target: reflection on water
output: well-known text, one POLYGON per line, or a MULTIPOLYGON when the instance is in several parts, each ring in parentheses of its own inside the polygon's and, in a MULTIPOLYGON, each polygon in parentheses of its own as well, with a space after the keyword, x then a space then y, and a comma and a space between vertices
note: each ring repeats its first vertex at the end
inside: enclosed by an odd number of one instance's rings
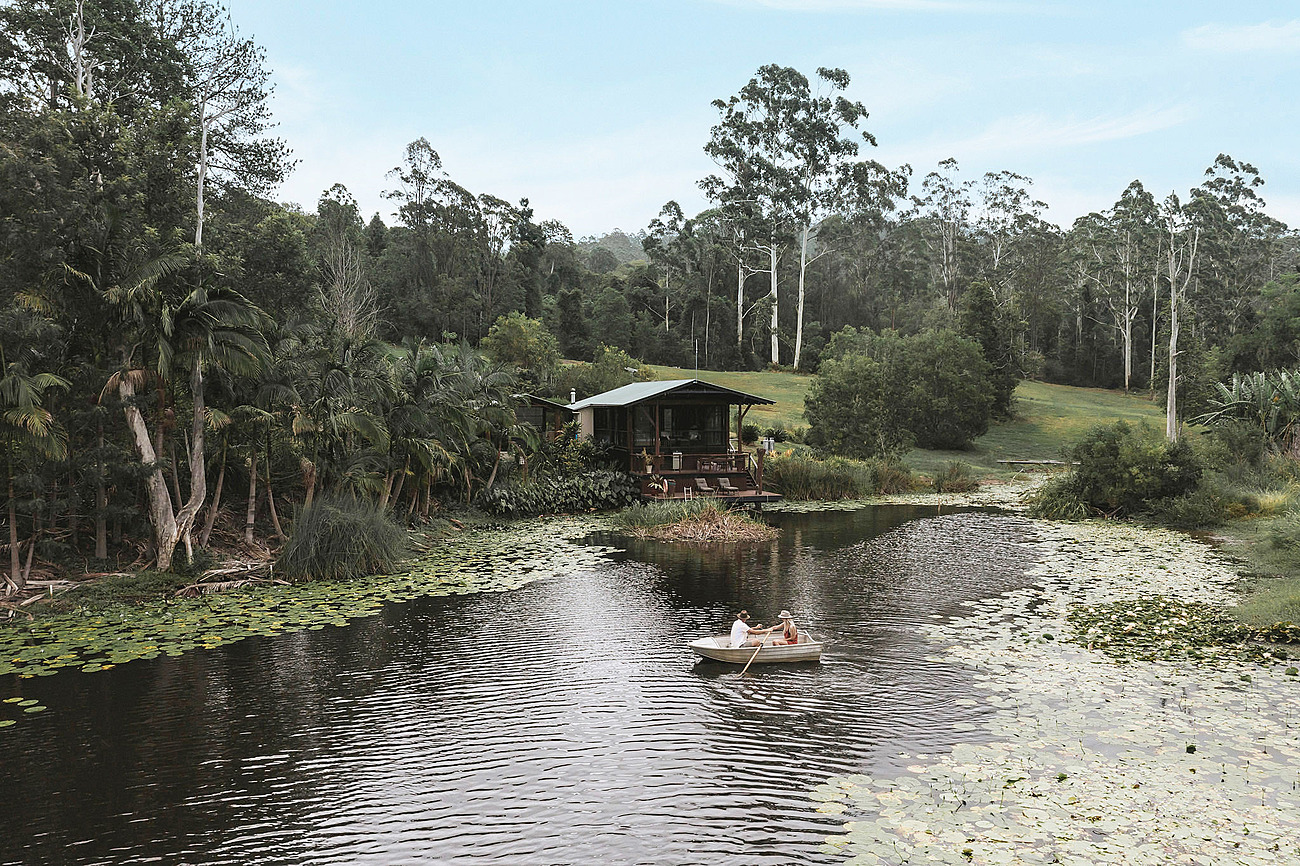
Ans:
POLYGON ((0 863, 143 863, 695 863, 711 855, 741 855, 746 863, 830 862, 817 846, 840 825, 815 811, 806 792, 829 775, 890 767, 909 753, 944 748, 960 738, 951 726, 980 712, 955 702, 969 693, 967 673, 925 658, 934 652, 914 627, 971 600, 1021 585, 1031 553, 1020 543, 1027 523, 990 514, 935 514, 934 509, 883 507, 854 512, 772 516, 785 529, 778 542, 727 548, 682 547, 655 542, 626 543, 608 567, 502 594, 412 601, 342 628, 247 640, 228 648, 130 664, 108 672, 0 682, 0 697, 20 692, 41 699, 51 710, 0 734, 0 783, 22 816, 7 821, 0 863), (734 666, 694 660, 684 643, 703 634, 723 632, 741 605, 769 623, 784 606, 827 645, 822 664, 755 667, 742 678, 734 666))

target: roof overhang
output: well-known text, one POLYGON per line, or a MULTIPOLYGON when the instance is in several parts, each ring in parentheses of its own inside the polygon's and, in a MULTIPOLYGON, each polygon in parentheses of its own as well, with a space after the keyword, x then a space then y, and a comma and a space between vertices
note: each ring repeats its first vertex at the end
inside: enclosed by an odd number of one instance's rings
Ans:
POLYGON ((628 407, 648 403, 656 403, 673 401, 726 403, 730 405, 773 405, 775 401, 697 379, 632 383, 570 404, 567 408, 574 411, 590 408, 628 407))

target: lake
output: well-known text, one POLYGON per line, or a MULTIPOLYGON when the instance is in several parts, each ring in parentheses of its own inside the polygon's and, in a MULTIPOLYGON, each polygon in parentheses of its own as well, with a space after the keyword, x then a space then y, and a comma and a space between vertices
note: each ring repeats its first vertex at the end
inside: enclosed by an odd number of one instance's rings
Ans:
POLYGON ((818 813, 810 789, 836 774, 896 772, 912 755, 952 747, 986 710, 972 697, 971 671, 937 658, 917 626, 960 612, 967 603, 1027 585, 1029 522, 997 513, 878 505, 853 512, 773 513, 782 537, 771 543, 690 547, 597 535, 591 542, 617 547, 604 564, 502 593, 418 599, 336 628, 246 639, 227 647, 135 662, 95 674, 70 671, 22 682, 0 677, 0 694, 37 698, 50 709, 0 733, 0 779, 9 805, 0 857, 2 863, 135 864, 697 863, 731 854, 750 864, 840 863, 821 847, 845 819, 818 813), (684 644, 695 637, 726 631, 740 606, 768 625, 783 607, 827 646, 821 664, 738 667, 696 660, 684 644))

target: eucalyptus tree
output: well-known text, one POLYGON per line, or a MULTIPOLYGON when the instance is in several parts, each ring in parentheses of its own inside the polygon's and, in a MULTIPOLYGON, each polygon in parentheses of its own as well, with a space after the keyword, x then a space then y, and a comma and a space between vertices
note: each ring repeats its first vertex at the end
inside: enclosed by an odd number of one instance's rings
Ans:
POLYGON ((973 180, 959 181, 957 175, 959 170, 957 160, 950 158, 939 162, 939 171, 930 172, 922 181, 922 195, 914 200, 927 227, 924 237, 933 257, 932 262, 943 290, 943 295, 951 312, 956 313, 963 287, 962 276, 962 261, 963 247, 970 231, 971 191, 974 185, 973 180))
MULTIPOLYGON (((898 194, 899 174, 888 172, 878 163, 858 159, 861 144, 876 145, 875 137, 859 127, 869 115, 864 105, 843 97, 851 79, 843 69, 818 68, 817 77, 821 92, 814 92, 808 78, 793 68, 764 65, 737 96, 713 102, 722 116, 705 148, 727 177, 711 176, 701 183, 707 193, 722 206, 733 211, 748 235, 747 246, 765 256, 770 279, 771 325, 771 361, 779 364, 780 309, 777 266, 792 232, 799 239, 798 286, 793 362, 797 368, 802 360, 807 268, 826 251, 815 249, 818 226, 827 215, 852 207, 880 208, 898 194)), ((744 266, 738 268, 738 298, 743 294, 744 266)), ((738 310, 743 317, 743 300, 738 300, 738 310)))
MULTIPOLYGON (((770 278, 770 361, 779 364, 779 297, 778 266, 797 218, 796 201, 792 198, 795 182, 790 118, 801 87, 806 93, 807 81, 797 70, 767 64, 732 98, 712 102, 721 117, 704 149, 722 171, 722 175, 711 175, 700 182, 701 188, 737 222, 738 270, 737 306, 739 320, 744 318, 745 251, 756 253, 766 259, 766 267, 749 273, 766 272, 770 278)), ((738 324, 738 341, 743 341, 743 332, 738 324)))
POLYGON ((1198 312, 1219 341, 1237 334, 1246 324, 1260 287, 1273 277, 1272 267, 1287 226, 1264 213, 1265 201, 1259 193, 1265 182, 1255 167, 1221 153, 1205 173, 1203 182, 1191 192, 1186 208, 1200 231, 1201 252, 1196 275, 1198 312))
POLYGON ((1201 227, 1194 224, 1188 210, 1172 192, 1160 206, 1159 216, 1165 257, 1165 274, 1169 290, 1169 328, 1168 375, 1166 406, 1166 436, 1170 442, 1176 442, 1178 437, 1177 396, 1180 318, 1181 308, 1186 299, 1188 288, 1196 272, 1201 233, 1201 227))
POLYGON ((196 135, 194 248, 202 255, 207 189, 210 182, 260 193, 270 192, 291 168, 288 148, 281 140, 263 135, 272 126, 269 103, 273 90, 264 50, 251 39, 241 36, 225 8, 209 0, 154 0, 155 19, 164 39, 176 47, 184 59, 183 93, 193 108, 196 135))
POLYGON ((670 317, 673 307, 674 271, 681 292, 693 263, 691 230, 692 225, 676 201, 669 201, 662 207, 658 216, 650 222, 643 244, 643 248, 650 260, 662 274, 662 306, 657 310, 651 307, 650 311, 662 319, 664 333, 670 330, 670 317))

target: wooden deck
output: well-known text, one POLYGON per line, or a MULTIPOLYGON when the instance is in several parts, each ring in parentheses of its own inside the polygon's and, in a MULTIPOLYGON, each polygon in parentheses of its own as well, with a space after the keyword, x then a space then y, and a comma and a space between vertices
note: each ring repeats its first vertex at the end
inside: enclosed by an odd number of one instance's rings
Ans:
POLYGON ((647 501, 682 501, 688 499, 696 500, 700 499, 715 500, 721 503, 754 504, 768 504, 782 500, 782 495, 766 491, 761 493, 752 489, 744 489, 730 493, 718 492, 714 494, 686 494, 682 493, 672 494, 643 494, 642 498, 647 501))

